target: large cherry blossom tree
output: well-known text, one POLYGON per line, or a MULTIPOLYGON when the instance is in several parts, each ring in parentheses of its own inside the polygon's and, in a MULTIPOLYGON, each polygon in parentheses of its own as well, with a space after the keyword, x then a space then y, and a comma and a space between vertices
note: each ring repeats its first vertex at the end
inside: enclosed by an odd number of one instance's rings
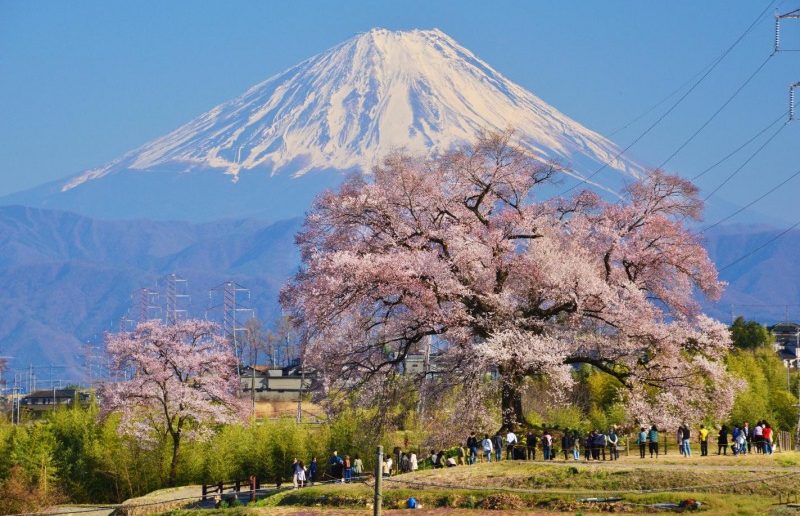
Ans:
POLYGON ((569 392, 574 365, 587 364, 619 380, 631 416, 644 420, 669 424, 684 419, 726 414, 731 405, 735 386, 722 363, 730 344, 726 327, 700 313, 696 292, 716 300, 723 290, 714 266, 687 222, 699 218, 703 207, 694 184, 657 170, 626 188, 623 202, 611 203, 586 190, 568 198, 535 201, 538 190, 559 172, 512 145, 509 133, 487 135, 471 146, 430 160, 395 154, 377 168, 371 181, 352 176, 337 192, 324 193, 313 206, 297 239, 302 253, 302 269, 282 293, 283 303, 304 331, 307 364, 317 368, 330 392, 367 385, 367 399, 388 383, 408 354, 418 351, 425 338, 433 338, 442 351, 436 358, 439 382, 466 386, 493 371, 499 372, 504 424, 522 422, 521 390, 527 376, 547 377, 560 391, 569 392))
POLYGON ((246 411, 237 396, 239 380, 236 371, 236 357, 230 345, 221 337, 213 323, 196 320, 184 320, 168 326, 156 320, 140 323, 134 331, 109 334, 106 339, 106 347, 110 360, 112 376, 117 380, 105 383, 100 390, 100 398, 104 413, 117 412, 121 414, 120 431, 138 438, 143 442, 157 441, 171 444, 172 449, 169 476, 170 486, 175 482, 181 442, 185 436, 204 432, 209 424, 232 422, 240 419, 246 411))

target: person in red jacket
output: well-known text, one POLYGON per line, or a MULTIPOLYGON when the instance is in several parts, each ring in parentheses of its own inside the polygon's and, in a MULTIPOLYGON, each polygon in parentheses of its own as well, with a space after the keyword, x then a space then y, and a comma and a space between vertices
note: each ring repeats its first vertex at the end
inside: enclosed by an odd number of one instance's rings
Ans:
POLYGON ((765 421, 763 424, 763 429, 762 433, 764 454, 772 454, 773 450, 773 431, 769 424, 765 421))

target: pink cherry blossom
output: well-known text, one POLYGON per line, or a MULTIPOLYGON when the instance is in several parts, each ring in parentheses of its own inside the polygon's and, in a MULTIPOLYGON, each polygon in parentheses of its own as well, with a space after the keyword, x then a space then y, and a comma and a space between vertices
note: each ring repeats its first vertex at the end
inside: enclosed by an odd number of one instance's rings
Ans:
POLYGON ((174 483, 181 440, 206 433, 210 424, 232 422, 241 419, 245 409, 237 396, 239 379, 236 370, 236 357, 227 342, 219 336, 213 323, 196 320, 182 320, 170 326, 158 321, 141 322, 132 332, 123 332, 106 335, 106 347, 114 380, 106 382, 100 389, 99 396, 104 413, 117 412, 121 413, 120 431, 137 437, 142 443, 172 441, 172 460, 170 468, 170 483, 174 483))
POLYGON ((377 389, 386 388, 408 354, 420 352, 426 339, 432 338, 437 349, 435 378, 419 385, 478 385, 489 371, 499 371, 504 424, 522 421, 520 392, 525 378, 532 375, 548 377, 565 390, 571 385, 571 367, 585 363, 620 380, 631 418, 664 423, 728 412, 736 385, 721 362, 731 342, 724 326, 700 314, 695 293, 718 299, 723 286, 697 235, 688 229, 686 222, 699 217, 703 206, 692 183, 657 170, 627 188, 625 201, 614 205, 585 190, 570 198, 535 201, 539 184, 554 180, 558 167, 543 164, 512 145, 510 134, 488 134, 473 145, 428 161, 395 153, 376 169, 372 182, 352 176, 337 192, 324 193, 315 203, 297 240, 302 253, 303 267, 282 293, 282 302, 304 333, 307 364, 318 369, 327 393, 352 391, 360 385, 361 401, 369 403, 377 389))

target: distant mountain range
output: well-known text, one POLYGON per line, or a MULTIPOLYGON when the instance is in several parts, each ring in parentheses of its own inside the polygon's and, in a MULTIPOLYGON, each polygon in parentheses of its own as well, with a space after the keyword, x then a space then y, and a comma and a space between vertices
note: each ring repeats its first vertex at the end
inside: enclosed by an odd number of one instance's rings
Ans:
POLYGON ((65 365, 73 378, 82 372, 82 346, 87 342, 100 342, 105 331, 119 331, 121 319, 129 310, 135 314, 136 300, 131 298, 133 292, 143 287, 164 290, 163 277, 170 273, 177 273, 187 280, 191 297, 190 315, 203 318, 209 305, 209 289, 231 279, 251 290, 252 305, 259 319, 273 322, 281 315, 276 300, 280 288, 297 266, 300 257, 292 241, 302 222, 298 218, 270 224, 253 220, 195 224, 180 222, 125 221, 100 221, 69 213, 20 207, 0 207, 0 324, 0 355, 11 356, 14 367, 45 363, 65 365))

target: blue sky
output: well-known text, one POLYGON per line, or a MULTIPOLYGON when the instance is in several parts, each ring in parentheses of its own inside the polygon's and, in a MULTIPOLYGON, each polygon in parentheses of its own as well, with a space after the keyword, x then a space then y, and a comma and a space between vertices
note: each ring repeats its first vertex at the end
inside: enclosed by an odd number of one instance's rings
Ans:
MULTIPOLYGON (((587 126, 607 135, 664 97, 719 55, 770 2, 764 1, 529 1, 289 2, 245 1, 29 2, 0 0, 0 195, 36 186, 101 164, 172 129, 256 83, 355 34, 376 27, 399 29, 439 27, 514 81, 587 126)), ((800 52, 785 52, 772 57, 764 69, 701 135, 669 164, 669 169, 691 176, 723 156, 788 108, 788 84, 800 81, 800 52)), ((660 163, 709 116, 773 50, 773 10, 680 107, 630 151, 629 155, 651 166, 660 163)), ((743 204, 800 168, 800 122, 792 123, 718 194, 720 200, 743 204)), ((758 211, 794 223, 799 216, 794 207, 800 184, 799 178, 758 204, 758 211)), ((746 151, 704 176, 699 185, 709 191, 748 156, 746 151)), ((611 137, 624 148, 667 106, 611 137)), ((800 49, 800 21, 784 23, 784 47, 800 49)), ((775 0, 780 12, 800 8, 800 0, 775 0)))

